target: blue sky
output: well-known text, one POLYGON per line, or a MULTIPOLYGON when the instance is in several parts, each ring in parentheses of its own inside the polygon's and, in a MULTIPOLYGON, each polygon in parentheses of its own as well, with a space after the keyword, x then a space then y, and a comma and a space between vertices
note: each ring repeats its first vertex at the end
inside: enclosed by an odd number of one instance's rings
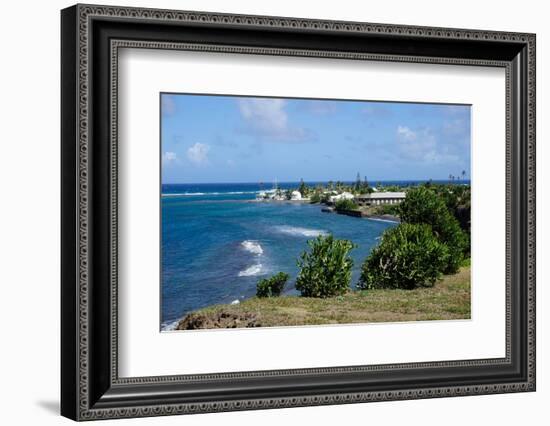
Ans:
POLYGON ((354 181, 358 172, 372 182, 380 180, 402 180, 447 179, 450 173, 459 177, 464 169, 470 177, 470 106, 459 105, 295 99, 202 95, 161 94, 161 127, 162 183, 197 183, 299 181, 302 177, 306 181, 354 181))

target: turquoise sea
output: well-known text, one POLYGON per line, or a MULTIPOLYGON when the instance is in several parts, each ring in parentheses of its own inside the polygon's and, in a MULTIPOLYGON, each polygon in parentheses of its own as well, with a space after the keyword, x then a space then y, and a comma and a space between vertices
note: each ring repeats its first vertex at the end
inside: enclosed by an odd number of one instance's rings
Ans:
MULTIPOLYGON (((257 280, 280 271, 287 272, 291 278, 284 292, 291 294, 295 293, 294 284, 298 271, 296 260, 307 247, 307 241, 319 235, 332 234, 336 237, 351 240, 358 246, 351 253, 354 260, 352 287, 357 283, 361 264, 378 241, 384 230, 396 224, 391 222, 357 218, 321 212, 321 206, 304 203, 254 202, 256 195, 261 189, 271 189, 256 183, 226 184, 181 184, 163 185, 161 198, 162 218, 161 328, 167 330, 176 321, 190 311, 214 304, 229 303, 254 296, 257 280)), ((299 183, 279 183, 280 188, 296 188, 299 183)), ((401 184, 414 184, 419 182, 394 182, 401 184)))

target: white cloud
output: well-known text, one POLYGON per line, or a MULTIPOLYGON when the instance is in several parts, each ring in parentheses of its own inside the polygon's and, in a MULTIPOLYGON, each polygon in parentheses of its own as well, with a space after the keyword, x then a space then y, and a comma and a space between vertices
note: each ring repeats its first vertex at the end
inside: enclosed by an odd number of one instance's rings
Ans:
POLYGON ((285 101, 281 99, 258 99, 253 98, 249 99, 239 99, 239 106, 241 114, 247 121, 253 122, 256 127, 270 131, 279 131, 287 129, 288 117, 284 109, 285 105, 285 101))
POLYGON ((166 165, 174 163, 178 161, 177 154, 174 152, 166 151, 168 152, 164 152, 162 156, 162 163, 166 165))
POLYGON ((430 127, 413 130, 406 126, 399 125, 396 131, 398 147, 402 155, 406 159, 435 164, 441 164, 446 163, 450 164, 458 162, 460 158, 456 153, 451 150, 452 146, 438 139, 430 127))
POLYGON ((257 137, 261 139, 266 139, 276 142, 303 142, 312 138, 312 133, 304 128, 294 127, 289 124, 289 119, 286 109, 286 101, 282 99, 248 98, 238 100, 239 111, 246 124, 243 132, 257 137))
POLYGON ((407 141, 411 141, 416 140, 417 134, 408 127, 399 125, 397 129, 398 138, 399 137, 403 140, 407 141))
POLYGON ((188 160, 197 165, 203 165, 208 163, 208 153, 210 150, 210 146, 206 144, 199 143, 195 143, 194 145, 187 149, 187 156, 188 160))

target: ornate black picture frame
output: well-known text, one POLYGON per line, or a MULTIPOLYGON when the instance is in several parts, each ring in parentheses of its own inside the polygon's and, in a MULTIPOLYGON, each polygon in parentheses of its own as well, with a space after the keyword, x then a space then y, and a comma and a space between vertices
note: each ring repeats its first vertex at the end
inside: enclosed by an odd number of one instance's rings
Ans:
POLYGON ((531 34, 300 19, 83 5, 76 5, 61 12, 62 84, 62 149, 62 267, 61 300, 62 339, 61 414, 75 420, 84 420, 255 409, 529 391, 535 391, 535 35, 531 34), (118 377, 117 329, 117 56, 119 48, 176 49, 272 55, 464 65, 483 65, 506 69, 506 354, 505 358, 421 363, 352 366, 194 375, 124 378, 118 377))

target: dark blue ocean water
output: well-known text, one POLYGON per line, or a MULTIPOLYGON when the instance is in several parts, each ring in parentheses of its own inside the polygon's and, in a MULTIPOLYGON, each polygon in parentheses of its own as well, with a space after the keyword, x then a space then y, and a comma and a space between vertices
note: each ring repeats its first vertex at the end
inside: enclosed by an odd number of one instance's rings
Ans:
MULTIPOLYGON (((361 264, 384 231, 395 223, 350 217, 342 215, 322 213, 320 206, 298 203, 280 203, 254 202, 257 192, 263 189, 271 189, 271 185, 253 183, 233 184, 176 184, 162 185, 162 326, 166 327, 192 310, 218 303, 228 303, 253 296, 259 279, 281 271, 286 272, 292 276, 285 292, 294 293, 294 284, 298 269, 295 261, 307 247, 307 241, 321 234, 332 234, 338 238, 350 239, 359 246, 351 252, 354 262, 352 286, 357 282, 361 264)), ((296 188, 298 183, 278 183, 281 188, 296 188)), ((394 182, 400 184, 414 184, 419 182, 394 182)))

